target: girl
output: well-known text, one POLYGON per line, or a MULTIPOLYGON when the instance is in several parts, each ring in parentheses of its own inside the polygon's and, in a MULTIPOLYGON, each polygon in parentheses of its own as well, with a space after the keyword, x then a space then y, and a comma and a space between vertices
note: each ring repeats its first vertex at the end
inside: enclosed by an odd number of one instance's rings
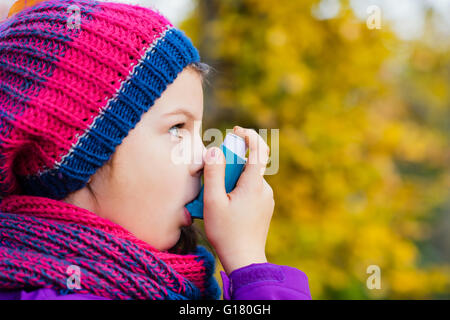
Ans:
POLYGON ((213 275, 215 266, 213 255, 197 242, 191 219, 183 207, 197 195, 204 173, 204 228, 207 236, 226 272, 221 272, 224 299, 310 299, 306 274, 295 268, 268 263, 265 254, 265 243, 274 205, 272 190, 262 176, 270 149, 254 130, 235 127, 235 133, 246 138, 249 149, 249 160, 233 192, 226 194, 224 184, 225 157, 219 148, 205 149, 199 132, 194 132, 194 123, 202 120, 203 106, 202 78, 208 72, 191 40, 156 11, 136 6, 87 0, 68 1, 50 0, 26 9, 0 25, 0 188, 2 199, 0 206, 0 299, 219 299, 221 291, 213 275), (193 159, 200 154, 201 161, 177 164, 172 159, 172 154, 185 154, 189 151, 193 159))

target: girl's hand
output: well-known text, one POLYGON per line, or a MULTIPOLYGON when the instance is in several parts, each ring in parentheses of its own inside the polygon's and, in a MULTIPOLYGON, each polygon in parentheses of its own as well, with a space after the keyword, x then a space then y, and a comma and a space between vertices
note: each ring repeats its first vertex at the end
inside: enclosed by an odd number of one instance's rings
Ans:
POLYGON ((235 134, 244 138, 249 149, 249 156, 247 162, 234 190, 227 194, 225 188, 225 158, 221 149, 216 147, 208 149, 206 153, 204 171, 204 225, 207 238, 216 251, 226 273, 229 274, 234 270, 253 263, 262 263, 267 262, 265 254, 265 245, 270 223, 274 208, 273 190, 263 177, 264 172, 268 161, 270 149, 262 138, 254 129, 245 129, 237 126, 233 128, 235 134))

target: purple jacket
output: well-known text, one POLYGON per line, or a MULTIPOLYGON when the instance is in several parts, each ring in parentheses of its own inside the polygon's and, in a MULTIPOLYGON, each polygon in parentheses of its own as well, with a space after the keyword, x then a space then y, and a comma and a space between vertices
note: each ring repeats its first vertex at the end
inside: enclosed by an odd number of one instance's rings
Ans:
MULTIPOLYGON (((310 300, 311 298, 306 274, 295 268, 287 266, 282 266, 269 263, 261 263, 259 264, 253 264, 234 270, 228 278, 225 272, 221 271, 221 275, 223 284, 223 296, 224 300, 310 300)), ((61 295, 53 289, 47 288, 41 288, 32 291, 18 290, 0 290, 0 300, 109 300, 105 298, 89 294, 83 294, 73 293, 65 295, 61 295)))

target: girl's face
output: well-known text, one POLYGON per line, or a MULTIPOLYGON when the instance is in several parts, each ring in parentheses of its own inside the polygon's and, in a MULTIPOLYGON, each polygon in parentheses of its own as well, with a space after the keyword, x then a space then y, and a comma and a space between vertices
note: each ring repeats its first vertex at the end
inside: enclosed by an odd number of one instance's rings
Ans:
POLYGON ((149 110, 142 117, 136 126, 117 148, 109 165, 104 165, 91 178, 90 186, 91 192, 86 187, 71 194, 66 201, 87 209, 122 226, 137 237, 159 250, 166 250, 174 246, 180 237, 181 227, 188 225, 183 206, 194 199, 201 187, 201 176, 204 165, 203 155, 206 151, 200 133, 203 109, 203 92, 201 75, 193 69, 185 68, 149 110))

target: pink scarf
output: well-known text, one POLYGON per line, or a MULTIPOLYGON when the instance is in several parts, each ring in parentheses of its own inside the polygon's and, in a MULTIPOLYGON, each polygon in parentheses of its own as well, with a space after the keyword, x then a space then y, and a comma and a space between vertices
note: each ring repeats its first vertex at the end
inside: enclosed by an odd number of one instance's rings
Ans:
POLYGON ((186 255, 181 255, 158 251, 120 226, 100 217, 89 211, 64 202, 41 197, 17 195, 11 195, 0 201, 0 288, 12 289, 49 287, 64 292, 88 293, 113 299, 219 299, 221 291, 214 277, 215 262, 213 255, 202 246, 198 246, 196 252, 186 255), (68 289, 68 271, 74 266, 79 269, 79 288, 68 289))

